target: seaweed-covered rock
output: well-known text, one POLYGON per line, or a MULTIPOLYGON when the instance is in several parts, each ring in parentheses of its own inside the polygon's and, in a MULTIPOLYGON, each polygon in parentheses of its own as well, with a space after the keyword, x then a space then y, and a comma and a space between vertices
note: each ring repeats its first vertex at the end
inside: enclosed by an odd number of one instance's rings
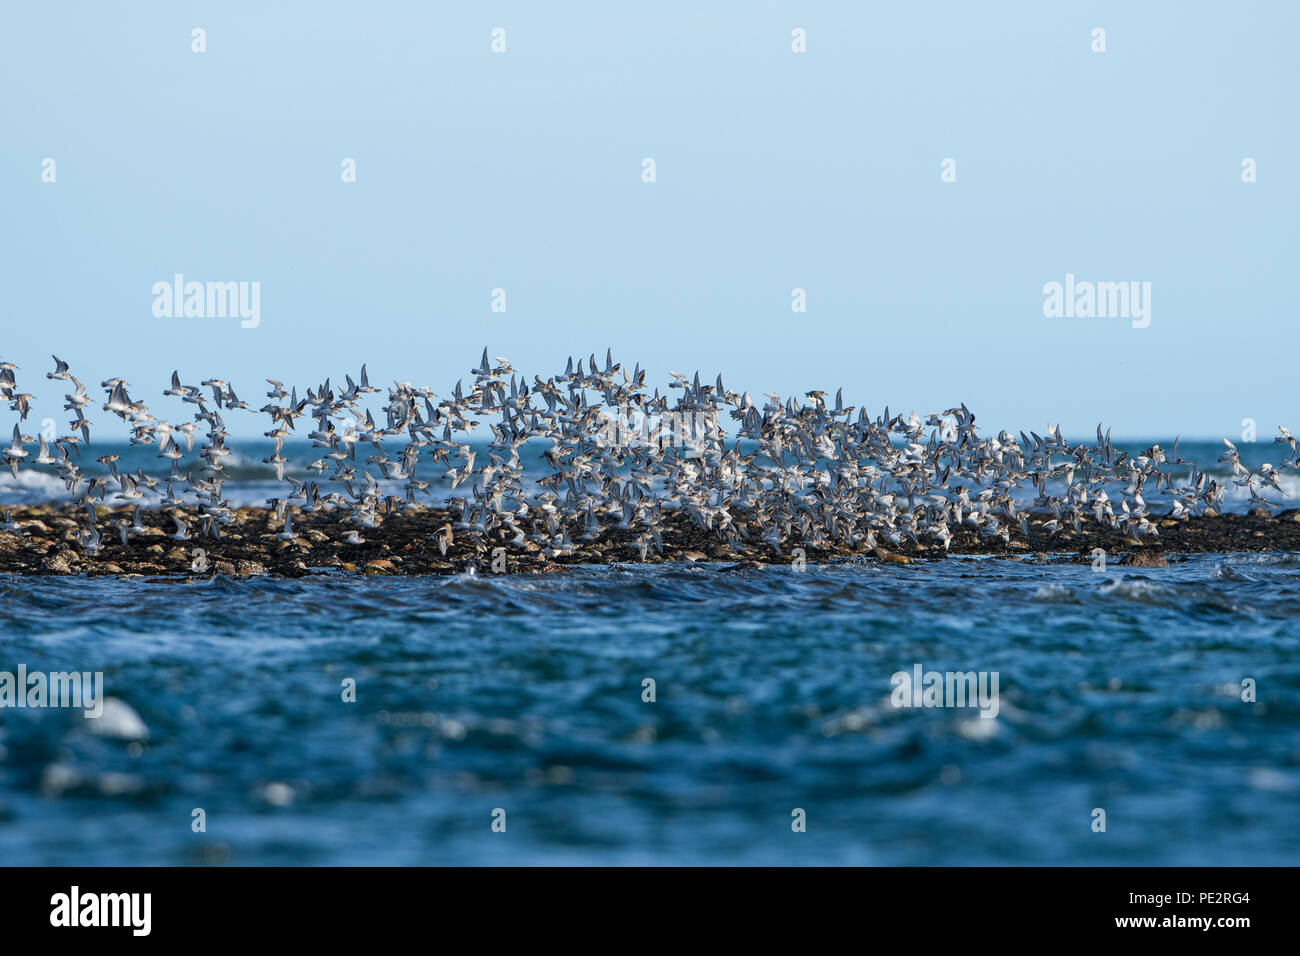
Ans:
POLYGON ((1120 564, 1124 566, 1145 567, 1168 567, 1168 563, 1164 555, 1160 551, 1146 550, 1131 552, 1121 560, 1120 564))

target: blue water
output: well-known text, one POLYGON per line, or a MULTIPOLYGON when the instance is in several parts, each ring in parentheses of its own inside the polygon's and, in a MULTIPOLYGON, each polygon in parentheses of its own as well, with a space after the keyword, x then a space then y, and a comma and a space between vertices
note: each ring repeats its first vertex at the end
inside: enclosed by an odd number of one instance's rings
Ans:
POLYGON ((1086 565, 955 558, 914 568, 868 564, 738 571, 682 566, 580 569, 533 577, 332 578, 161 583, 0 577, 0 670, 103 670, 106 693, 128 704, 146 727, 94 734, 78 711, 0 710, 0 860, 7 864, 476 864, 480 863, 1291 864, 1300 856, 1300 639, 1300 556, 1200 556, 1164 569, 1093 570, 1086 565), (998 672, 999 716, 986 720, 972 708, 894 708, 889 676, 919 664, 926 670, 998 672), (1257 703, 1241 702, 1242 679, 1255 680, 1257 703), (806 811, 807 832, 791 832, 793 809, 806 811), (356 703, 342 702, 344 678, 356 679, 356 703), (1106 810, 1106 832, 1092 832, 1094 807, 1106 810), (206 811, 206 833, 191 830, 194 808, 206 811), (656 680, 656 702, 642 702, 645 677, 656 680), (506 832, 490 828, 496 808, 505 810, 506 832))

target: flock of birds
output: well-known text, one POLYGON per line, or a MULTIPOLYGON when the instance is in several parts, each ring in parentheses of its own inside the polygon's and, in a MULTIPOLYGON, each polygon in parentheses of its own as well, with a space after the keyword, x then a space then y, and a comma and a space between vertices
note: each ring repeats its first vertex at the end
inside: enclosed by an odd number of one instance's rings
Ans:
MULTIPOLYGON (((1045 434, 980 436, 965 404, 929 416, 871 415, 821 391, 808 391, 802 400, 765 393, 763 404, 742 393, 673 372, 669 392, 649 391, 640 365, 630 371, 611 358, 570 361, 563 374, 529 383, 502 357, 490 362, 486 348, 467 389, 460 380, 445 398, 407 381, 390 385, 379 423, 363 405, 373 388, 365 367, 342 388, 328 380, 304 394, 268 378, 267 404, 255 412, 222 378, 185 385, 176 372, 162 395, 195 407, 191 421, 158 419, 120 377, 103 380, 104 408, 127 424, 130 445, 153 446, 170 467, 165 476, 120 470, 116 453, 98 456, 103 473, 88 475, 79 461, 90 440, 89 391, 57 356, 47 378, 70 383, 64 408, 75 415, 65 436, 23 435, 33 395, 17 391, 15 364, 0 361, 0 395, 20 417, 2 459, 16 477, 21 466, 53 466, 87 519, 79 544, 90 553, 101 547, 95 504, 134 504, 134 517, 112 525, 124 545, 141 532, 144 506, 172 507, 175 541, 201 534, 218 538, 236 516, 222 491, 228 437, 224 418, 234 413, 269 415, 270 465, 285 492, 268 500, 286 541, 294 538, 291 509, 338 511, 354 544, 392 512, 448 502, 459 515, 452 527, 479 548, 532 541, 550 558, 563 555, 615 528, 629 533, 642 558, 663 548, 666 512, 677 511, 703 531, 741 550, 763 542, 779 554, 795 543, 814 548, 871 548, 905 543, 949 546, 957 528, 1008 543, 1014 528, 1030 536, 1029 513, 1041 516, 1038 532, 1050 536, 1087 518, 1137 539, 1157 536, 1161 517, 1186 518, 1220 507, 1227 487, 1179 456, 1177 439, 1168 453, 1156 444, 1137 456, 1116 450, 1098 425, 1096 444, 1069 444, 1055 426, 1045 434), (301 479, 286 473, 285 441, 303 432, 320 455, 301 479), (550 470, 529 488, 519 451, 532 439, 550 442, 542 455, 550 470), (447 499, 419 475, 444 478, 469 492, 447 499), (470 436, 486 421, 492 440, 475 448, 470 436), (1152 515, 1147 498, 1164 496, 1168 515, 1152 515), (197 530, 180 515, 197 515, 197 530)), ((1260 492, 1281 489, 1278 468, 1248 469, 1225 438, 1232 483, 1247 490, 1252 505, 1273 506, 1260 492)), ((1291 449, 1280 468, 1300 468, 1297 440, 1287 428, 1274 441, 1291 449)), ((7 513, 0 531, 20 530, 7 513)))

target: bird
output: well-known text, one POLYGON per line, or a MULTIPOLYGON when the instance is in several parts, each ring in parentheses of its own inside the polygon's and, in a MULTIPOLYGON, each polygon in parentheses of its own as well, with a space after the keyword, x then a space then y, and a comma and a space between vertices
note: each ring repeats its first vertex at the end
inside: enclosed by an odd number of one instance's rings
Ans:
MULTIPOLYGON (((140 517, 144 508, 170 508, 176 541, 218 536, 236 519, 223 490, 237 461, 226 420, 270 419, 263 465, 277 488, 265 504, 283 524, 275 538, 293 542, 292 507, 341 523, 343 544, 357 545, 395 516, 447 504, 453 518, 429 540, 441 555, 485 552, 498 543, 532 549, 551 559, 567 557, 615 534, 627 552, 647 561, 685 531, 741 553, 789 558, 794 547, 855 550, 902 546, 940 554, 966 543, 984 547, 1048 537, 1064 541, 1096 528, 1155 538, 1162 516, 1182 521, 1219 509, 1226 495, 1275 506, 1266 496, 1286 496, 1285 469, 1300 468, 1296 438, 1282 425, 1274 441, 1291 452, 1280 464, 1250 468, 1227 438, 1213 474, 1186 460, 1178 436, 1167 453, 1158 443, 1134 453, 1117 448, 1100 422, 1093 441, 1072 442, 1056 422, 1025 431, 984 432, 965 402, 900 413, 847 403, 843 386, 810 388, 790 395, 728 391, 721 375, 669 371, 666 385, 650 386, 645 368, 615 362, 612 354, 569 357, 561 374, 528 377, 484 346, 478 364, 447 392, 402 380, 381 389, 371 384, 367 364, 304 389, 266 377, 268 405, 256 410, 241 400, 231 377, 211 375, 190 386, 173 369, 158 410, 134 399, 124 378, 106 377, 104 409, 125 426, 129 440, 84 465, 78 456, 90 439, 89 393, 57 355, 47 378, 72 382, 64 409, 74 413, 68 435, 30 437, 17 425, 1 455, 13 478, 25 468, 51 468, 79 505, 114 504, 133 508, 133 521, 113 523, 123 544, 147 530, 140 517), (154 446, 167 474, 150 475, 137 456, 141 446, 154 446), (295 467, 289 438, 305 434, 314 461, 295 467)), ((34 405, 30 395, 17 391, 17 364, 0 361, 0 395, 24 421, 34 405)), ((91 509, 84 541, 98 542, 91 509)))
POLYGON ((12 534, 22 537, 27 537, 27 533, 13 520, 11 511, 7 510, 4 513, 4 521, 0 523, 0 532, 12 534))
POLYGON ((293 532, 291 518, 291 512, 286 510, 283 524, 282 531, 274 536, 279 540, 291 542, 295 540, 295 536, 293 532))
POLYGON ((11 471, 13 477, 18 478, 18 465, 29 456, 24 446, 33 441, 32 437, 21 434, 18 424, 13 427, 11 446, 3 451, 3 456, 11 471))

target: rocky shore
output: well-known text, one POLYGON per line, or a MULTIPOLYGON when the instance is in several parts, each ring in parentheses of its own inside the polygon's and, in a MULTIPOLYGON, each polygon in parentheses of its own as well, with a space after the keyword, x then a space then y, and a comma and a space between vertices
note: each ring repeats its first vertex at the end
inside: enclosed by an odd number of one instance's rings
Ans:
POLYGON ((499 541, 456 530, 452 512, 435 508, 391 512, 376 528, 358 529, 332 511, 292 512, 292 538, 283 537, 282 524, 267 508, 239 508, 219 539, 196 535, 183 539, 174 538, 173 512, 189 523, 193 517, 178 508, 142 512, 142 530, 131 531, 124 546, 116 522, 131 523, 132 509, 99 506, 96 521, 102 533, 98 548, 88 550, 78 537, 86 522, 85 511, 68 506, 47 505, 12 509, 10 531, 0 531, 0 573, 27 575, 84 575, 209 577, 213 575, 302 577, 314 573, 403 575, 477 573, 544 573, 570 566, 678 562, 715 562, 733 567, 833 562, 850 558, 906 564, 953 555, 976 554, 1024 558, 1053 555, 1091 563, 1100 547, 1110 562, 1156 568, 1189 553, 1300 551, 1300 509, 1269 516, 1262 508, 1247 515, 1226 514, 1158 521, 1159 535, 1138 541, 1089 520, 1077 531, 1044 532, 1041 520, 1031 520, 1028 538, 1015 529, 1009 541, 982 538, 972 531, 956 529, 948 549, 909 542, 866 550, 801 548, 797 538, 778 553, 753 532, 750 546, 737 550, 677 513, 668 514, 661 532, 662 554, 652 545, 643 556, 637 533, 612 529, 585 540, 576 524, 569 529, 573 550, 557 555, 528 540, 516 545, 503 533, 499 541))

